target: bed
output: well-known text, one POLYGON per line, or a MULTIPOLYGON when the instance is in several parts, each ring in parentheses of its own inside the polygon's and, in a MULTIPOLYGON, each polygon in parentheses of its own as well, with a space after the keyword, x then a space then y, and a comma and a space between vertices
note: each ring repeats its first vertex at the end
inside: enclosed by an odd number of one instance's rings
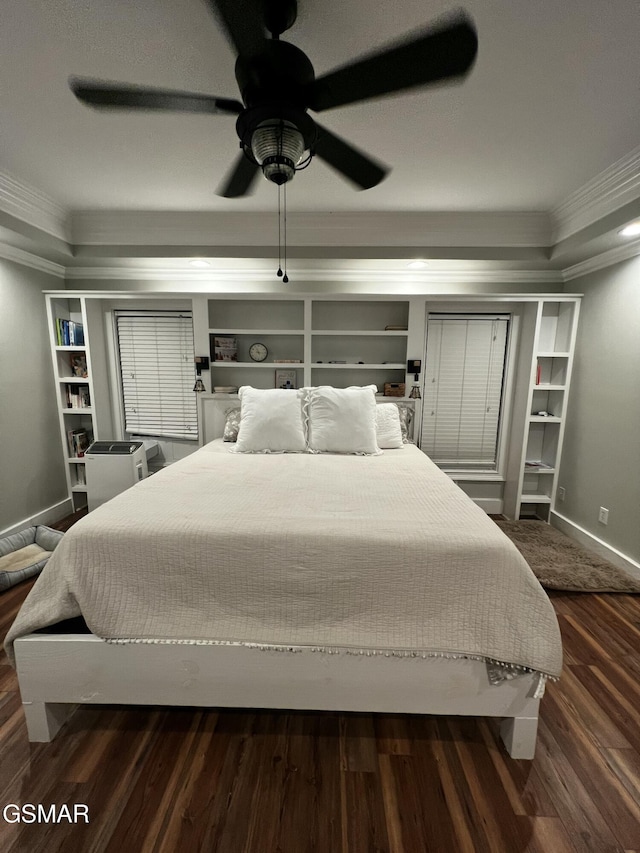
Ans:
POLYGON ((31 591, 7 637, 5 648, 17 670, 30 740, 50 740, 78 703, 146 704, 501 716, 501 734, 511 757, 534 757, 539 702, 547 679, 561 674, 561 643, 552 605, 519 552, 495 524, 412 443, 370 455, 323 453, 239 453, 221 439, 226 405, 211 397, 204 418, 207 443, 196 452, 133 487, 85 517, 69 530, 31 591), (82 617, 91 633, 49 632, 52 626, 82 617))

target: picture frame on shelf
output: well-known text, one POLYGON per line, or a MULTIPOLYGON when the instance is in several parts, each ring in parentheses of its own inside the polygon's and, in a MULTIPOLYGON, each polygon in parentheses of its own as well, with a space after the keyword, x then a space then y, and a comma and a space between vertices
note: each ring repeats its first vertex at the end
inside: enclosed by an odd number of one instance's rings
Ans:
POLYGON ((214 362, 234 362, 238 360, 237 338, 232 336, 214 336, 214 362))
POLYGON ((275 387, 278 389, 291 389, 295 390, 297 387, 297 375, 295 370, 275 370, 275 387))
POLYGON ((75 353, 70 355, 70 365, 73 377, 88 378, 88 372, 86 356, 84 353, 75 353))

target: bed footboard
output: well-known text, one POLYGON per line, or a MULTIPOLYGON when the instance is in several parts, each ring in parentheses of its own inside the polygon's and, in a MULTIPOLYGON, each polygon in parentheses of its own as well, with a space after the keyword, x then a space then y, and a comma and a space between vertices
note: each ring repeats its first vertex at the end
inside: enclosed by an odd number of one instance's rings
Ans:
POLYGON ((77 705, 98 704, 188 706, 476 716, 503 718, 500 734, 512 758, 534 758, 539 701, 534 696, 538 676, 528 674, 493 687, 488 680, 485 664, 479 661, 315 653, 308 650, 287 651, 263 650, 237 645, 147 644, 111 644, 91 635, 37 634, 15 640, 17 671, 30 741, 50 741, 77 705))

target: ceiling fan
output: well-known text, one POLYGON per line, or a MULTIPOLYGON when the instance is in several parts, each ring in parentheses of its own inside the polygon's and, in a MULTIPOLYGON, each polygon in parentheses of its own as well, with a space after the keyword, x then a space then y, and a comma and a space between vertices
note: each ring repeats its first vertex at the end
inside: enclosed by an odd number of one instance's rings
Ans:
POLYGON ((471 19, 460 11, 442 23, 411 33, 409 37, 349 63, 316 79, 311 62, 299 48, 278 38, 296 22, 297 0, 207 0, 237 55, 235 74, 243 101, 207 95, 72 78, 69 85, 79 101, 100 109, 139 109, 237 115, 236 128, 242 152, 217 192, 230 199, 248 194, 260 169, 268 180, 280 185, 292 179, 296 170, 303 168, 317 155, 360 189, 372 188, 383 180, 389 169, 313 120, 307 110, 319 112, 413 88, 463 79, 470 71, 477 53, 477 35, 471 19))

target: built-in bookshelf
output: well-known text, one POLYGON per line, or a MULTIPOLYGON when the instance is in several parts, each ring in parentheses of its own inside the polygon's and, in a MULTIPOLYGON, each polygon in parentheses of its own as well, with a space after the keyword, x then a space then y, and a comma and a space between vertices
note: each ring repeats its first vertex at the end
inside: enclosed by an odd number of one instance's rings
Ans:
POLYGON ((99 437, 99 413, 103 412, 103 422, 110 419, 106 374, 107 367, 102 350, 95 368, 92 362, 92 352, 89 341, 89 331, 92 327, 98 343, 104 335, 99 301, 53 293, 47 295, 47 312, 54 377, 57 389, 57 402, 60 436, 69 496, 75 511, 87 505, 87 493, 84 454, 91 442, 99 437))
POLYGON ((293 374, 295 386, 327 384, 339 387, 375 384, 382 395, 386 383, 406 383, 406 374, 409 301, 393 299, 342 300, 334 299, 280 299, 272 297, 264 300, 249 298, 213 298, 208 300, 208 310, 211 368, 211 388, 247 385, 263 388, 278 387, 277 374, 284 370, 293 374), (252 344, 264 344, 267 354, 263 361, 252 360, 250 352, 252 344), (222 351, 229 351, 228 340, 234 341, 235 358, 221 360, 222 351))
POLYGON ((516 477, 510 500, 508 492, 506 512, 516 518, 532 517, 548 521, 556 499, 558 473, 562 447, 579 309, 579 298, 542 298, 538 303, 533 339, 522 443, 512 445, 516 450, 520 448, 516 477))

